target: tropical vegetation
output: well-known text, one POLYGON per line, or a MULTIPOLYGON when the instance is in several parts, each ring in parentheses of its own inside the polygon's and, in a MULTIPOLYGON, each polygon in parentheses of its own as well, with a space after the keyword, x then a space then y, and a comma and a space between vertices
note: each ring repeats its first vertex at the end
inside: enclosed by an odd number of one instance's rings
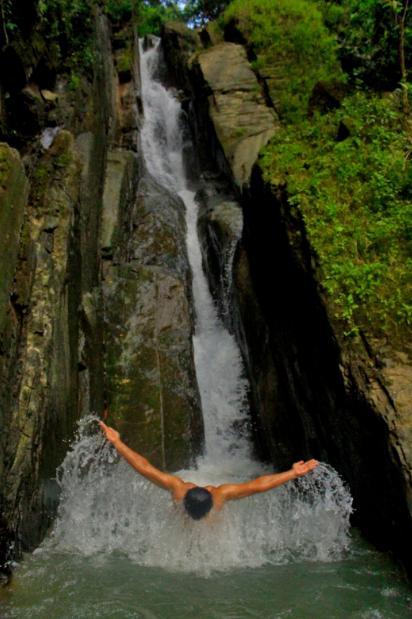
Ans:
POLYGON ((232 0, 53 0, 32 0, 22 12, 20 2, 0 0, 0 47, 4 50, 17 36, 23 42, 29 8, 35 14, 39 36, 47 41, 49 59, 68 73, 70 86, 75 89, 84 75, 91 78, 94 59, 92 43, 93 7, 100 4, 119 30, 132 18, 140 34, 159 33, 163 22, 171 19, 182 19, 192 26, 203 25, 213 18, 223 32, 236 28, 248 45, 254 68, 272 100, 281 121, 281 129, 261 154, 260 164, 267 183, 286 186, 291 207, 301 213, 309 240, 315 253, 319 280, 334 314, 347 334, 356 334, 362 329, 379 336, 396 337, 400 342, 412 322, 412 198, 410 92, 409 74, 412 70, 412 13, 409 0, 232 0), (326 98, 319 102, 315 95, 320 86, 326 98))
POLYGON ((412 16, 407 2, 379 0, 316 0, 234 0, 221 18, 222 29, 234 22, 249 42, 251 52, 256 56, 255 67, 270 87, 270 77, 273 72, 283 87, 280 95, 273 89, 273 99, 282 121, 282 128, 261 155, 260 162, 266 182, 286 186, 291 207, 301 211, 309 240, 315 253, 319 280, 334 314, 347 335, 356 335, 362 330, 375 336, 395 338, 399 344, 412 323, 412 173, 410 161, 412 147, 409 102, 408 66, 412 66, 412 16), (328 105, 317 105, 313 99, 314 87, 320 84, 331 97, 328 105))

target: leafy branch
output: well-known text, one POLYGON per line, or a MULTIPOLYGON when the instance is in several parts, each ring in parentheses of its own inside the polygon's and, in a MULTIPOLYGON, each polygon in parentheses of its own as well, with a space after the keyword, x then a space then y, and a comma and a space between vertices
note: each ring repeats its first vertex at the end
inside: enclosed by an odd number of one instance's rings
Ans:
POLYGON ((407 82, 408 74, 406 65, 405 44, 406 25, 409 8, 409 0, 383 0, 384 4, 392 11, 396 27, 399 33, 398 43, 399 65, 401 77, 402 97, 402 103, 403 111, 406 115, 409 111, 408 86, 407 82))

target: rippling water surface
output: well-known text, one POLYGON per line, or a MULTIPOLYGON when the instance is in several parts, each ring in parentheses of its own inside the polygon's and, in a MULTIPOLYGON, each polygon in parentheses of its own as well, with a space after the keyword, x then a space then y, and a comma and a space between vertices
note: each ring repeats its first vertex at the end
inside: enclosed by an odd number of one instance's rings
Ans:
POLYGON ((359 540, 353 543, 348 556, 344 560, 328 563, 301 563, 278 566, 269 565, 253 569, 235 569, 206 577, 171 572, 160 568, 141 567, 121 553, 104 554, 88 557, 66 554, 39 554, 29 558, 18 572, 4 602, 2 617, 24 619, 124 618, 159 619, 241 619, 246 618, 273 619, 289 618, 294 619, 409 619, 412 615, 412 594, 399 572, 388 558, 367 547, 359 540))
MULTIPOLYGON (((270 492, 227 504, 221 512, 199 522, 192 521, 170 499, 168 493, 141 479, 94 430, 97 422, 91 417, 82 421, 78 437, 59 472, 62 496, 59 514, 52 533, 31 557, 26 557, 9 588, 2 592, 2 618, 65 619, 85 618, 214 619, 272 618, 313 619, 355 618, 374 619, 410 618, 412 614, 412 594, 401 573, 388 557, 370 548, 356 533, 351 536, 348 527, 351 502, 349 493, 334 470, 323 464, 310 475, 270 492)), ((217 477, 223 473, 218 466, 215 472, 209 463, 209 468, 181 472, 182 476, 201 482, 202 476, 217 477)))

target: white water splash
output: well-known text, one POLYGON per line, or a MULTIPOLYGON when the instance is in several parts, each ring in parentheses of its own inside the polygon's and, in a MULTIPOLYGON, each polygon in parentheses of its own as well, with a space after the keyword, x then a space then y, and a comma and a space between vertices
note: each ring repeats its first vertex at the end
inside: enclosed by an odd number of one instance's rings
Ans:
POLYGON ((140 136, 141 147, 147 170, 164 188, 177 192, 185 186, 182 151, 183 147, 181 124, 181 107, 179 102, 172 91, 168 91, 155 77, 159 62, 160 40, 157 40, 156 44, 145 51, 140 42, 142 97, 144 112, 144 122, 140 136))
MULTIPOLYGON (((88 555, 120 551, 142 565, 207 574, 214 570, 254 567, 267 563, 282 563, 299 560, 326 561, 338 558, 347 547, 351 498, 336 472, 324 463, 308 476, 273 491, 226 504, 221 512, 212 512, 205 520, 193 521, 184 512, 182 506, 173 504, 168 493, 145 481, 123 461, 117 459, 114 451, 96 431, 96 419, 86 418, 81 422, 79 438, 67 456, 59 472, 62 499, 53 535, 44 548, 88 555)), ((198 211, 194 192, 188 188, 184 173, 180 106, 172 94, 154 79, 159 51, 158 46, 142 53, 142 76, 145 119, 141 140, 147 170, 163 185, 179 194, 186 207, 188 255, 193 274, 193 293, 197 320, 193 345, 205 427, 205 454, 198 460, 196 470, 177 472, 184 479, 201 485, 243 481, 268 471, 261 464, 252 460, 247 430, 247 387, 240 353, 235 341, 219 320, 202 267, 202 258, 197 232, 198 211)))
MULTIPOLYGON (((212 513, 202 521, 193 521, 184 512, 183 507, 172 502, 168 493, 141 478, 123 460, 119 460, 115 451, 96 430, 96 418, 90 417, 82 421, 79 438, 68 454, 59 472, 62 496, 59 514, 53 533, 42 550, 74 553, 86 556, 119 551, 141 565, 160 566, 173 571, 186 571, 206 575, 213 571, 234 568, 257 567, 266 563, 279 564, 300 560, 313 561, 329 561, 339 558, 348 545, 349 516, 351 511, 351 498, 337 474, 328 466, 322 463, 311 475, 273 491, 226 504, 221 512, 212 513)), ((181 471, 181 475, 203 484, 202 471, 181 471)))

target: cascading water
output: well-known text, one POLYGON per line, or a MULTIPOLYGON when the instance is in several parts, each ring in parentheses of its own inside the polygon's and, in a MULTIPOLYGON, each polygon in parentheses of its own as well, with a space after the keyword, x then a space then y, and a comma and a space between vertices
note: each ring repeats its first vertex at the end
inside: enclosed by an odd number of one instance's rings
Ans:
POLYGON ((184 172, 182 112, 178 100, 159 82, 154 78, 158 67, 160 42, 158 40, 154 47, 145 52, 141 51, 141 73, 143 89, 142 94, 145 116, 141 137, 142 151, 148 172, 162 185, 180 196, 186 206, 187 247, 193 280, 193 293, 196 316, 196 329, 193 341, 196 371, 201 396, 205 433, 205 453, 202 466, 222 465, 222 458, 233 467, 249 460, 249 442, 239 429, 247 420, 247 384, 244 378, 240 353, 235 341, 219 320, 217 313, 202 266, 201 250, 197 232, 198 206, 195 200, 195 192, 190 189, 184 172))
MULTIPOLYGON (((253 567, 268 563, 284 563, 294 560, 329 560, 338 558, 347 547, 351 498, 335 471, 326 465, 321 465, 311 475, 271 492, 226 505, 223 510, 200 522, 191 521, 179 506, 173 505, 168 494, 141 478, 124 462, 117 459, 100 434, 90 433, 91 424, 95 427, 94 418, 86 418, 81 425, 79 438, 66 458, 59 472, 62 491, 61 506, 53 535, 45 547, 88 555, 121 551, 140 564, 201 573, 236 567, 253 567)), ((193 294, 197 319, 193 344, 205 426, 205 451, 194 470, 178 472, 183 478, 199 484, 216 484, 247 479, 264 472, 263 467, 252 459, 247 430, 247 384, 244 376, 240 352, 234 339, 220 321, 202 268, 202 258, 197 232, 198 211, 194 192, 189 187, 184 172, 182 134, 182 114, 178 100, 154 78, 159 60, 159 42, 152 48, 141 52, 141 70, 145 118, 141 136, 141 144, 147 171, 169 190, 179 195, 186 205, 188 255, 193 274, 193 294)))

